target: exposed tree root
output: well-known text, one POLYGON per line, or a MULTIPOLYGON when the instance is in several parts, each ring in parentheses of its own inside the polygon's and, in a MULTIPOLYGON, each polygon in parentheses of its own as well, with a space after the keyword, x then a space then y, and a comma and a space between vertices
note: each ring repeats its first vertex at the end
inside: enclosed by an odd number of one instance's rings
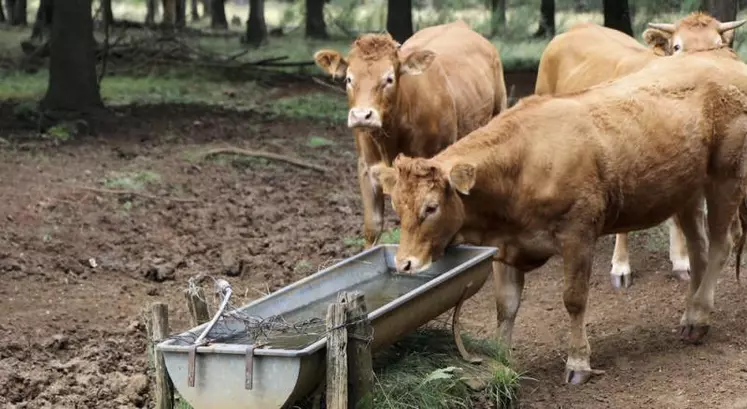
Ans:
POLYGON ((93 192, 98 193, 106 194, 123 195, 132 195, 154 200, 163 200, 176 202, 187 203, 197 202, 199 200, 195 198, 189 198, 169 197, 152 195, 147 193, 140 192, 129 190, 108 189, 83 186, 75 186, 76 189, 84 190, 93 192))
POLYGON ((232 154, 253 157, 258 157, 286 162, 297 166, 314 170, 324 173, 329 171, 330 169, 326 167, 309 163, 299 159, 287 156, 264 151, 250 150, 233 147, 229 147, 225 148, 217 148, 209 150, 202 154, 203 159, 207 157, 222 154, 232 154))

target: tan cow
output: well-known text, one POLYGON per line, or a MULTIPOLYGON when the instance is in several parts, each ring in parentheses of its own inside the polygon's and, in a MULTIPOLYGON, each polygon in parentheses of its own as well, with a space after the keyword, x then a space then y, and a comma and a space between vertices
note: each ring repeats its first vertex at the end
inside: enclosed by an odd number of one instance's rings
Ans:
MULTIPOLYGON (((730 43, 734 35, 734 29, 744 24, 746 20, 722 23, 707 14, 697 12, 691 14, 674 24, 651 23, 642 36, 650 48, 646 48, 631 37, 619 31, 590 23, 582 23, 575 25, 567 32, 557 36, 549 43, 541 58, 535 92, 539 95, 554 95, 572 93, 630 74, 641 69, 658 56, 670 55, 682 52, 699 51, 730 43)), ((670 240, 670 257, 673 267, 673 274, 681 280, 688 280, 690 267, 684 235, 674 218, 668 221, 670 240)), ((627 287, 633 282, 628 251, 628 235, 624 233, 617 235, 612 260, 611 277, 614 287, 627 287)))
POLYGON ((570 337, 565 382, 583 383, 591 376, 590 349, 586 333, 585 317, 595 242, 603 235, 649 228, 676 216, 686 236, 693 273, 679 335, 686 342, 700 342, 708 330, 717 279, 729 255, 736 232, 729 227, 740 227, 736 217, 747 182, 747 67, 728 49, 658 58, 643 70, 604 85, 563 97, 530 96, 431 159, 398 157, 393 167, 379 166, 372 169, 401 219, 400 245, 395 260, 399 272, 419 272, 441 256, 448 244, 466 243, 499 247, 498 261, 494 262, 494 279, 500 338, 509 346, 515 317, 520 304, 525 272, 538 268, 554 255, 562 256, 564 266, 563 300, 570 318, 570 337), (706 231, 703 198, 708 208, 706 231))
POLYGON ((334 77, 345 77, 349 105, 348 127, 353 129, 358 155, 358 174, 364 214, 364 236, 367 248, 376 243, 383 229, 384 198, 380 187, 372 183, 368 173, 370 166, 379 163, 391 164, 392 159, 399 153, 421 157, 430 157, 473 130, 485 124, 507 106, 503 69, 497 50, 492 44, 462 21, 430 27, 417 32, 401 46, 388 34, 366 34, 355 40, 346 58, 335 50, 320 50, 314 55, 317 65, 334 77))

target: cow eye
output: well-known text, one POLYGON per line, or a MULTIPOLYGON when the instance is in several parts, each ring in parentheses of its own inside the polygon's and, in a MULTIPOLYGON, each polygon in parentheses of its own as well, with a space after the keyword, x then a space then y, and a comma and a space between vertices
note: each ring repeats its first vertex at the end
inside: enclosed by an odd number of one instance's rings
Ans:
POLYGON ((352 77, 348 76, 346 76, 345 79, 345 83, 347 84, 351 84, 352 80, 352 77))
POLYGON ((391 76, 387 76, 386 81, 387 84, 393 84, 394 82, 394 77, 390 75, 391 76))
POLYGON ((434 204, 430 204, 432 205, 427 205, 424 210, 424 213, 426 216, 432 214, 437 210, 438 206, 434 204))
POLYGON ((676 44, 673 46, 673 50, 676 52, 678 52, 681 48, 682 47, 678 44, 676 44))

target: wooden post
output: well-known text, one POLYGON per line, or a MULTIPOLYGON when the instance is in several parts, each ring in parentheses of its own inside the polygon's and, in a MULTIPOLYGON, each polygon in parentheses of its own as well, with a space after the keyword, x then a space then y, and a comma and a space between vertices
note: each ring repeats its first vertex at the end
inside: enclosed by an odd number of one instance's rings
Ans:
POLYGON ((165 303, 158 302, 151 304, 151 316, 149 328, 150 330, 149 339, 152 345, 156 383, 156 388, 155 392, 156 400, 155 409, 173 409, 173 386, 166 370, 163 354, 155 349, 155 343, 160 341, 168 337, 169 330, 168 315, 168 307, 165 303))
POLYGON ((345 305, 341 303, 331 303, 328 308, 326 325, 327 333, 327 365, 326 369, 327 379, 326 409, 348 409, 348 381, 347 377, 348 373, 347 350, 347 330, 345 326, 345 305))
POLYGON ((210 320, 210 317, 207 305, 205 301, 205 295, 203 289, 198 287, 196 293, 194 294, 188 291, 185 294, 190 315, 191 326, 194 327, 198 326, 210 320))
POLYGON ((371 349, 371 343, 373 339, 373 329, 367 316, 368 314, 363 292, 355 291, 344 295, 347 299, 348 345, 348 385, 350 408, 356 409, 373 409, 373 371, 371 349))

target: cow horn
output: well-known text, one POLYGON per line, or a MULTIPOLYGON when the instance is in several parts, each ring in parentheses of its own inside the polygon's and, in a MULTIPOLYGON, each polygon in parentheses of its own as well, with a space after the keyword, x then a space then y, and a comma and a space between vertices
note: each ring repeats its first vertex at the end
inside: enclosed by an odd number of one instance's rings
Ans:
POLYGON ((726 22, 720 23, 718 31, 720 33, 738 28, 739 27, 744 24, 747 20, 740 20, 736 21, 726 22))
POLYGON ((657 29, 671 34, 674 33, 675 29, 675 25, 670 23, 648 23, 648 27, 655 29, 657 29))

